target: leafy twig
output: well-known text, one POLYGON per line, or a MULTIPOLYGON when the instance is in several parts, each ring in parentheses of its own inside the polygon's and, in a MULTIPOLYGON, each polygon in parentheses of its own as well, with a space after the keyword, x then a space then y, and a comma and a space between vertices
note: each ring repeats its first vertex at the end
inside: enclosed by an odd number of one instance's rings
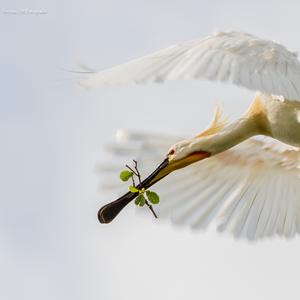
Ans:
POLYGON ((138 161, 134 160, 133 161, 135 165, 134 167, 136 171, 136 174, 138 178, 140 185, 141 183, 141 177, 140 173, 138 169, 137 162, 138 161))
POLYGON ((148 204, 150 203, 146 200, 145 199, 145 203, 148 207, 154 216, 156 219, 157 217, 157 216, 151 204, 148 204))
MULTIPOLYGON (((137 174, 135 172, 130 166, 126 165, 126 166, 131 172, 137 176, 137 174)), ((134 187, 136 187, 135 183, 134 176, 131 176, 132 182, 134 187)))
POLYGON ((120 179, 123 181, 128 181, 131 177, 133 186, 130 186, 129 189, 132 193, 139 193, 135 201, 135 204, 140 206, 144 206, 145 203, 154 216, 156 219, 157 217, 152 205, 148 202, 155 204, 159 203, 159 197, 155 192, 144 189, 146 188, 138 189, 135 183, 134 176, 138 177, 139 185, 143 184, 142 183, 141 175, 138 169, 138 164, 136 160, 133 160, 134 164, 134 166, 132 169, 129 165, 125 165, 128 170, 123 170, 120 174, 120 179), (144 195, 145 193, 148 199, 148 201, 144 195))

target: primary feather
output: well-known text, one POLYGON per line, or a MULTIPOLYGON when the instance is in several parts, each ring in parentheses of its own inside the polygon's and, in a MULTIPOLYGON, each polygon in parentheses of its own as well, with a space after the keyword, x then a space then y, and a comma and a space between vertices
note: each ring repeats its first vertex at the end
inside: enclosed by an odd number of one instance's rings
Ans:
POLYGON ((163 82, 167 80, 188 79, 196 79, 201 78, 226 82, 230 82, 248 89, 281 96, 287 99, 300 101, 300 64, 295 53, 288 50, 283 46, 275 42, 261 39, 250 34, 239 32, 220 32, 206 38, 187 42, 175 45, 146 56, 112 68, 92 74, 80 82, 83 86, 88 87, 122 85, 132 83, 163 82))
MULTIPOLYGON (((291 237, 300 232, 300 150, 269 138, 258 139, 253 137, 229 150, 178 171, 174 173, 158 184, 156 188, 160 195, 159 217, 170 217, 174 223, 184 224, 196 229, 205 228, 212 222, 216 222, 218 230, 231 232, 237 237, 245 237, 249 239, 257 239, 275 235, 291 237)), ((158 164, 171 144, 181 139, 179 138, 160 135, 153 135, 133 132, 119 131, 116 142, 108 146, 109 152, 112 153, 115 164, 101 165, 100 169, 105 176, 103 187, 118 188, 119 184, 117 175, 125 161, 129 161, 133 158, 137 159, 144 176, 149 174, 154 165, 158 164)))

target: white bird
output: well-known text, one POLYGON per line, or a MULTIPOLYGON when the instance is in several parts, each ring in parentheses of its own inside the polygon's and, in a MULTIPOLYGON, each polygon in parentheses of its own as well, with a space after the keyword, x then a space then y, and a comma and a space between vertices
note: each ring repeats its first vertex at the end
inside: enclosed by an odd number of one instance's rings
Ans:
MULTIPOLYGON (((174 171, 192 165, 161 181, 166 187, 161 203, 160 214, 170 215, 173 221, 189 225, 194 228, 204 228, 212 221, 218 222, 218 229, 232 231, 236 237, 245 236, 250 239, 255 239, 275 235, 291 237, 300 232, 300 83, 300 64, 295 53, 289 51, 283 46, 275 42, 261 39, 249 34, 238 32, 221 32, 203 39, 179 44, 110 69, 91 75, 80 83, 86 87, 109 86, 132 83, 163 82, 167 80, 201 78, 233 83, 256 91, 254 99, 246 113, 232 124, 227 124, 222 118, 218 109, 209 128, 196 136, 178 142, 177 138, 130 133, 123 134, 121 141, 114 148, 117 154, 135 151, 146 170, 167 152, 167 157, 159 166, 140 186, 147 188, 174 171), (263 139, 255 138, 259 135, 267 137, 263 139), (130 150, 127 145, 137 147, 130 150)), ((117 200, 102 207, 97 214, 101 223, 108 223, 138 194, 129 192, 117 200)))

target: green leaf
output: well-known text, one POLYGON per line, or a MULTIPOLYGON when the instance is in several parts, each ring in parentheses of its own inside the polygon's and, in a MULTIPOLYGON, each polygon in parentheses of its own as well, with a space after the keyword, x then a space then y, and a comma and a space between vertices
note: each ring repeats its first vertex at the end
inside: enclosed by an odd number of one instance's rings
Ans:
POLYGON ((145 198, 141 193, 135 200, 135 204, 140 206, 144 206, 145 204, 146 199, 145 198))
POLYGON ((135 187, 133 186, 129 186, 129 191, 133 193, 136 193, 140 191, 135 187))
POLYGON ((122 170, 124 171, 121 171, 120 175, 120 179, 125 182, 126 181, 127 181, 133 176, 133 172, 126 170, 122 170))
POLYGON ((151 191, 147 190, 149 191, 146 191, 146 194, 149 201, 153 204, 158 204, 159 202, 159 197, 155 192, 151 191))

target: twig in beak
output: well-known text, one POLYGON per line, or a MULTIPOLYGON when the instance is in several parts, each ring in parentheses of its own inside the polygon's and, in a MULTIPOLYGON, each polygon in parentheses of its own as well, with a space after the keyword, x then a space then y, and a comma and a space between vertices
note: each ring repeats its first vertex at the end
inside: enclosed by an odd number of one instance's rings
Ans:
MULTIPOLYGON (((140 173, 138 169, 138 165, 136 160, 133 160, 134 164, 134 170, 128 165, 125 166, 133 173, 133 174, 137 176, 140 185, 142 184, 141 177, 140 173)), ((157 215, 154 210, 152 206, 145 197, 145 203, 148 207, 154 216, 156 219, 157 217, 157 215)), ((136 187, 133 175, 131 178, 132 178, 133 186, 136 187)))
POLYGON ((137 176, 139 180, 139 184, 141 184, 141 178, 140 173, 137 166, 137 162, 138 161, 134 160, 133 161, 135 165, 135 169, 137 173, 137 176))

